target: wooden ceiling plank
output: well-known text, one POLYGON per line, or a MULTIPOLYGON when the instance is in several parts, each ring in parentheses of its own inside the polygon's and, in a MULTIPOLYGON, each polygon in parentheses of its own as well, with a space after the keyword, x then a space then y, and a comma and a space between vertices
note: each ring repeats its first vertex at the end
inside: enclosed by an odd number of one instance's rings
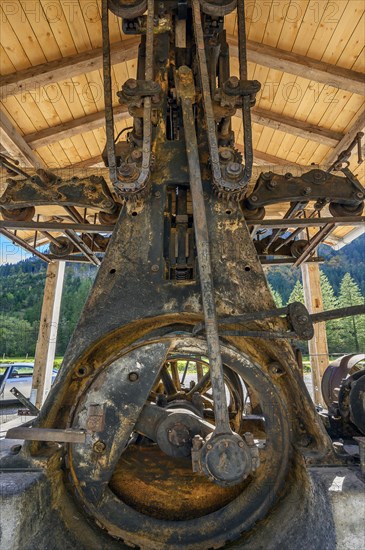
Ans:
POLYGON ((29 167, 33 166, 45 168, 42 162, 29 146, 25 140, 2 111, 0 114, 0 140, 3 146, 9 154, 11 156, 18 160, 22 164, 29 167))
MULTIPOLYGON (((265 44, 254 42, 248 39, 247 44, 247 52, 249 60, 260 65, 301 76, 304 74, 307 79, 326 84, 330 83, 333 86, 361 95, 365 95, 365 87, 363 75, 354 71, 309 58, 302 55, 272 47, 265 44)), ((238 56, 238 42, 236 37, 227 36, 228 42, 230 46, 231 55, 238 56)))
POLYGON ((326 159, 326 163, 331 164, 335 161, 340 153, 348 147, 354 139, 357 133, 365 131, 365 112, 364 110, 348 132, 333 150, 329 154, 326 159))
MULTIPOLYGON (((74 56, 70 56, 60 59, 39 65, 8 75, 0 77, 0 98, 3 99, 8 96, 17 94, 27 89, 27 91, 53 83, 75 77, 102 67, 102 50, 99 48, 95 50, 90 50, 74 56)), ((139 41, 139 38, 131 38, 119 43, 111 45, 111 61, 113 65, 137 57, 137 53, 139 41)))

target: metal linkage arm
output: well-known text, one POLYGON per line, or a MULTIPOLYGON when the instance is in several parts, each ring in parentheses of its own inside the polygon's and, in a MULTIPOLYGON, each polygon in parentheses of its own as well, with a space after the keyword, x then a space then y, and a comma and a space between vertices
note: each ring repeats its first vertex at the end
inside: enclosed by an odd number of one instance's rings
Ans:
POLYGON ((193 110, 193 104, 195 100, 195 90, 192 72, 188 67, 182 66, 177 72, 177 89, 182 108, 190 179, 190 186, 192 198, 195 234, 205 323, 206 335, 209 353, 211 380, 214 399, 215 420, 216 424, 215 433, 231 433, 226 398, 218 329, 211 264, 211 260, 209 238, 200 167, 200 163, 193 110))

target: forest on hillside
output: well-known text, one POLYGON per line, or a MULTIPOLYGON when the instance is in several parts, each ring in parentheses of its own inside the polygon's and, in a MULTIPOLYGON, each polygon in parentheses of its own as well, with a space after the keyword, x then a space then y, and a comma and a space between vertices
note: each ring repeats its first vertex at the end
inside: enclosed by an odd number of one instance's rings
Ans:
MULTIPOLYGON (((33 356, 37 339, 46 271, 46 266, 41 260, 31 258, 15 264, 7 264, 0 267, 0 357, 33 356)), ((321 285, 325 310, 364 303, 365 289, 365 234, 352 243, 337 252, 326 246, 321 246, 318 254, 326 259, 321 265, 321 285)), ((91 265, 68 263, 66 269, 66 273, 61 308, 56 355, 63 355, 76 324, 98 269, 91 265)), ((360 316, 328 322, 327 327, 329 350, 331 354, 356 352, 365 350, 365 316, 360 316)), ((267 277, 278 308, 292 301, 304 301, 300 269, 293 269, 288 266, 267 268, 267 277)), ((306 351, 305 343, 302 350, 306 351)))

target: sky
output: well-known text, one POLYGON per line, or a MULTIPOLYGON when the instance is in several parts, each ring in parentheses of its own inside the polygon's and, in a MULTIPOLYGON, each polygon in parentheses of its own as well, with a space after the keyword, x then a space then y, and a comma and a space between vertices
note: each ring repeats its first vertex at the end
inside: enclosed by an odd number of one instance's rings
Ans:
POLYGON ((32 256, 31 254, 20 247, 18 245, 14 244, 4 236, 0 235, 0 265, 8 263, 16 263, 32 256))

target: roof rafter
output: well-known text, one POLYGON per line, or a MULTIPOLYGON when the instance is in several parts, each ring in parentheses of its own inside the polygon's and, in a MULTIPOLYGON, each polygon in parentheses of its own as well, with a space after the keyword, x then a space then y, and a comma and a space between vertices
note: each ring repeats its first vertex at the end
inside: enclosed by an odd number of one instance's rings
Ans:
MULTIPOLYGON (((102 127, 105 123, 105 111, 100 111, 89 115, 72 120, 67 122, 24 136, 25 140, 32 149, 36 149, 43 146, 47 146, 52 143, 92 130, 102 127)), ((130 118, 127 108, 124 106, 119 105, 114 107, 114 121, 123 120, 130 118)))
POLYGON ((344 137, 342 133, 314 125, 307 122, 285 116, 281 114, 258 108, 254 108, 252 111, 252 122, 265 126, 309 140, 317 142, 329 147, 336 147, 343 137, 344 137))
POLYGON ((347 133, 332 151, 331 151, 326 159, 326 163, 331 164, 336 161, 338 156, 342 151, 346 150, 355 138, 357 133, 365 131, 365 111, 363 111, 356 121, 352 126, 348 133, 347 133))
POLYGON ((23 137, 10 121, 8 117, 2 112, 0 112, 0 142, 9 155, 15 160, 19 161, 21 165, 28 167, 34 166, 38 168, 44 168, 45 166, 38 156, 33 151, 23 137))
MULTIPOLYGON (((3 100, 8 96, 36 89, 64 80, 72 78, 81 74, 100 69, 102 66, 102 47, 75 55, 66 57, 53 61, 35 66, 0 77, 0 99, 3 100)), ((136 58, 140 41, 138 37, 133 37, 111 45, 111 62, 113 65, 136 58)))
MULTIPOLYGON (((354 93, 361 95, 365 95, 365 90, 364 77, 362 73, 357 72, 320 61, 288 51, 283 50, 261 43, 247 40, 247 51, 248 61, 287 73, 296 75, 354 93)), ((230 35, 226 37, 230 47, 230 54, 234 57, 238 57, 238 38, 230 35)))
MULTIPOLYGON (((305 77, 312 80, 326 84, 361 95, 365 95, 365 87, 362 73, 346 69, 297 54, 276 48, 260 43, 248 40, 247 45, 248 60, 252 62, 288 73, 305 77)), ((3 101, 7 96, 27 91, 98 69, 102 67, 102 48, 92 50, 39 65, 0 77, 0 97, 3 101)), ((138 50, 139 38, 133 37, 111 45, 111 63, 115 64, 136 58, 138 50)), ((238 57, 238 45, 237 38, 231 35, 228 38, 232 57, 238 57)))
MULTIPOLYGON (((320 143, 329 147, 336 147, 338 143, 344 136, 340 133, 313 125, 306 122, 284 116, 280 114, 257 108, 252 109, 252 122, 262 125, 310 140, 320 143)), ((38 132, 26 135, 24 138, 32 149, 36 149, 75 135, 104 126, 105 118, 105 114, 103 110, 53 127, 47 128, 38 132)), ((116 106, 114 109, 114 116, 115 120, 121 120, 131 118, 125 106, 116 106)))

